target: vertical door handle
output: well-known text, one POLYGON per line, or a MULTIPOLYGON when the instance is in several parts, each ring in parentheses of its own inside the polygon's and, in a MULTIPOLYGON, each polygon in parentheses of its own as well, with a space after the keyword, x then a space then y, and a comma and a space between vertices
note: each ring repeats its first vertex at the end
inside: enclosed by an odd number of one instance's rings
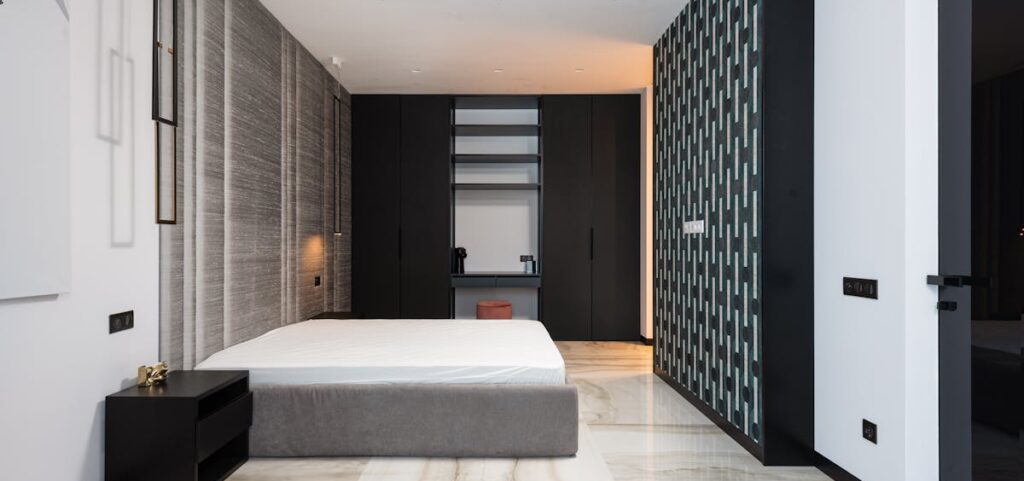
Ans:
POLYGON ((590 260, 594 260, 594 229, 590 227, 589 236, 589 256, 590 260))
POLYGON ((402 230, 400 227, 398 230, 398 260, 400 260, 401 262, 402 256, 402 230))

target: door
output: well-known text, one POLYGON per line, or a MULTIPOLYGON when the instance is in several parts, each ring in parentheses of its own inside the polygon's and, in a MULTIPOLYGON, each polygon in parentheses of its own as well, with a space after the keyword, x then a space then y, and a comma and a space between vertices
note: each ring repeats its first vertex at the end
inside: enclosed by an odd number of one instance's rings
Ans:
POLYGON ((591 96, 544 96, 542 105, 543 179, 542 246, 543 257, 541 261, 543 322, 554 340, 591 340, 591 207, 592 200, 591 177, 591 96))
POLYGON ((353 135, 352 186, 352 229, 353 233, 352 272, 353 311, 364 314, 368 318, 396 318, 400 316, 400 285, 399 242, 400 220, 400 141, 400 101, 398 96, 352 96, 353 135))
POLYGON ((450 317, 450 230, 450 123, 451 110, 449 96, 403 96, 401 102, 401 228, 400 232, 401 296, 401 317, 413 319, 437 319, 450 317))
POLYGON ((1024 14, 1021 3, 984 0, 939 0, 939 214, 940 276, 929 279, 939 286, 939 411, 940 480, 1024 480, 1024 409, 1022 357, 1022 313, 1024 306, 1024 187, 1024 76, 1021 59, 1012 54, 1024 39, 1015 24, 1003 21, 1024 14))
MULTIPOLYGON (((972 470, 975 480, 1024 479, 1024 455, 1021 434, 1024 404, 1021 356, 1022 317, 1024 313, 1024 66, 1014 64, 1009 72, 998 71, 975 76, 972 99, 972 277, 974 281, 971 294, 971 356, 972 470)), ((1024 8, 1018 7, 1018 14, 1024 14, 1024 8)))
POLYGON ((591 290, 592 308, 592 340, 637 340, 640 336, 639 318, 640 313, 640 99, 637 95, 593 96, 592 111, 592 209, 590 214, 593 231, 591 290))

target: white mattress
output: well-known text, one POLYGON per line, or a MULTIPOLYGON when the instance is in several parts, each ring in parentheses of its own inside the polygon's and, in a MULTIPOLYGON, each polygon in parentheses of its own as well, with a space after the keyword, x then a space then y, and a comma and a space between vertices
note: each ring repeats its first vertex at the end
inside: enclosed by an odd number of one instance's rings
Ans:
POLYGON ((256 338, 220 351, 199 364, 195 369, 218 370, 249 370, 252 384, 402 384, 406 383, 485 384, 565 384, 564 361, 543 325, 536 321, 514 320, 339 320, 327 319, 306 321, 276 329, 256 338))

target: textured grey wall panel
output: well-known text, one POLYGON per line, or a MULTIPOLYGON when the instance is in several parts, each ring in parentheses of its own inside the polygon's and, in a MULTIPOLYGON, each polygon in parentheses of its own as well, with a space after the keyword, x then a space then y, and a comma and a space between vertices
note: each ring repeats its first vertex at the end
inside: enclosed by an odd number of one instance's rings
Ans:
POLYGON ((341 101, 340 158, 340 185, 338 194, 339 200, 335 205, 342 210, 339 214, 340 234, 334 237, 333 241, 335 258, 334 265, 335 270, 334 309, 340 311, 351 311, 352 245, 352 234, 351 199, 352 187, 351 181, 352 151, 351 134, 352 130, 351 97, 344 87, 338 85, 337 90, 341 101))
POLYGON ((229 345, 244 341, 282 325, 280 272, 282 268, 280 256, 282 211, 281 126, 281 27, 264 8, 253 6, 251 1, 228 0, 226 5, 227 33, 225 53, 226 76, 225 237, 225 307, 231 318, 225 329, 225 342, 229 345))
POLYGON ((197 27, 196 72, 191 78, 195 78, 195 118, 196 166, 195 227, 196 272, 201 274, 195 278, 196 306, 195 318, 196 330, 196 357, 202 359, 222 349, 225 345, 224 332, 225 180, 225 71, 224 67, 225 29, 225 0, 204 0, 198 4, 196 23, 197 27))
POLYGON ((348 92, 255 0, 187 0, 180 3, 179 86, 181 94, 177 143, 178 165, 178 225, 161 225, 161 356, 176 368, 189 368, 219 350, 287 323, 300 321, 322 311, 348 309, 350 296, 350 178, 351 127, 348 92), (341 144, 334 144, 333 95, 338 95, 343 101, 341 144), (335 197, 341 198, 341 235, 333 236, 335 197), (335 147, 339 152, 342 186, 334 191, 335 147), (313 278, 320 275, 324 283, 315 288, 313 278))
POLYGON ((324 286, 314 287, 314 276, 324 276, 326 266, 324 252, 325 248, 323 207, 324 189, 324 165, 330 163, 330 158, 325 158, 324 145, 328 139, 324 139, 324 127, 329 118, 324 115, 325 95, 324 68, 301 47, 296 57, 297 86, 296 145, 296 220, 298 275, 297 311, 295 321, 303 320, 324 311, 324 286))
POLYGON ((655 364, 757 443, 761 443, 762 393, 760 382, 760 347, 761 251, 760 240, 761 170, 760 127, 761 69, 760 0, 692 0, 655 45, 655 276, 655 364), (704 219, 707 231, 702 235, 683 235, 683 222, 704 219))

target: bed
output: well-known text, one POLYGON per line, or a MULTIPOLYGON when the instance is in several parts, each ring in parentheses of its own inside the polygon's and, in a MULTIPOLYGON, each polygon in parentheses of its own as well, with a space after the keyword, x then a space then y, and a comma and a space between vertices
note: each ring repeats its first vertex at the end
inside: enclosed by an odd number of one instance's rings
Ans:
POLYGON ((252 456, 371 456, 514 457, 569 456, 576 453, 578 442, 578 404, 576 387, 566 379, 564 361, 542 324, 535 321, 507 320, 435 320, 317 319, 286 326, 216 353, 198 365, 196 369, 221 370, 248 369, 254 398, 254 417, 250 437, 252 456))

